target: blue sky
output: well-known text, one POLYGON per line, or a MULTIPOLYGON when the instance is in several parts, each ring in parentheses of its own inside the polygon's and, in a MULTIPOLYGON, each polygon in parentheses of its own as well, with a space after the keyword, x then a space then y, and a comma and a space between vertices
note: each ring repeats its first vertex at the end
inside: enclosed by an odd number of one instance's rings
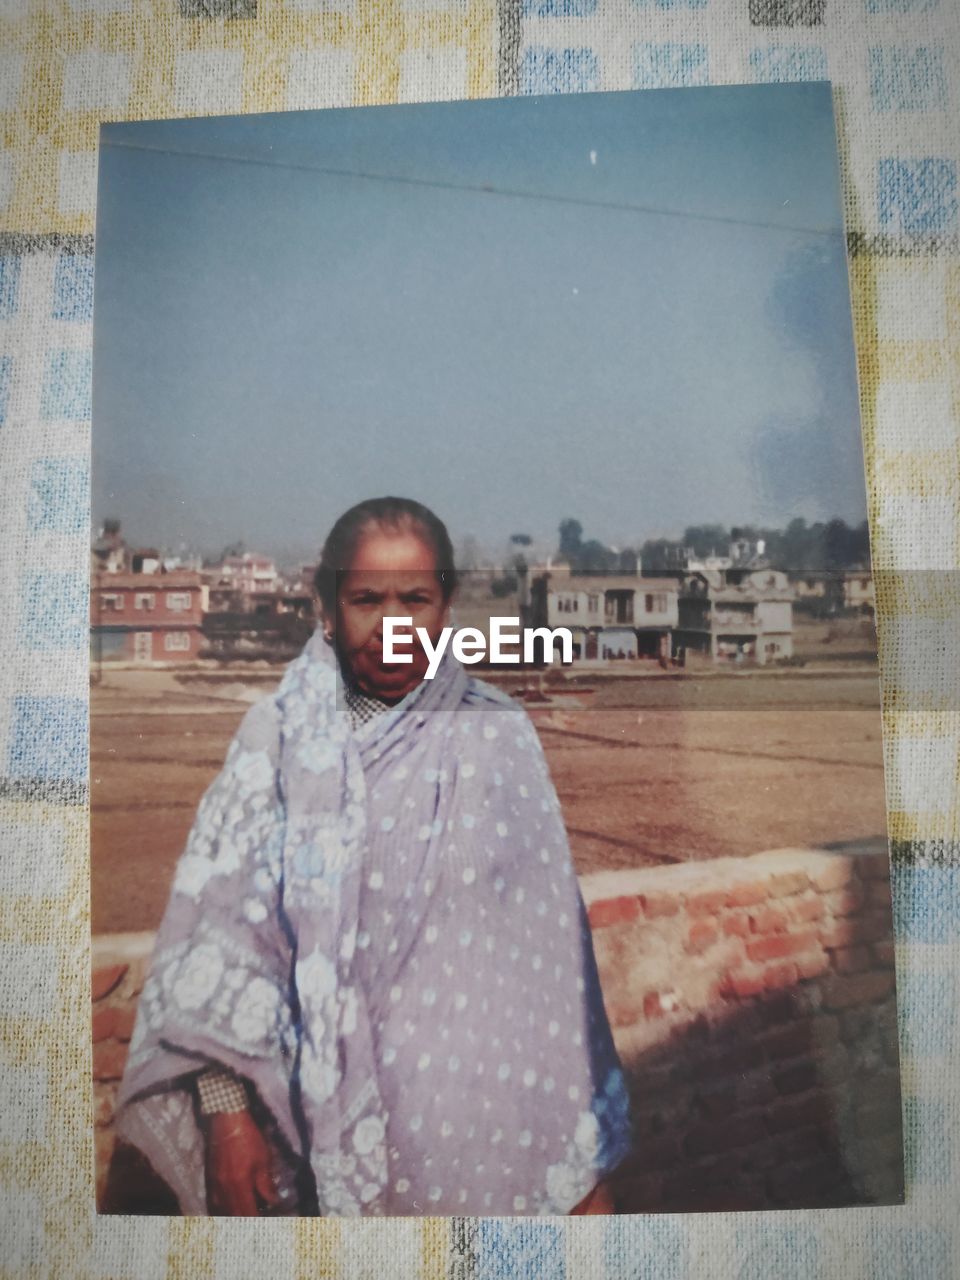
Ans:
POLYGON ((312 555, 336 516, 355 501, 390 491, 433 505, 458 539, 470 534, 494 550, 515 530, 551 539, 561 518, 574 515, 591 535, 625 546, 702 521, 783 523, 793 517, 864 519, 865 491, 830 87, 822 84, 621 93, 111 125, 102 130, 95 289, 94 520, 118 515, 133 540, 216 550, 234 539, 285 558, 312 555))

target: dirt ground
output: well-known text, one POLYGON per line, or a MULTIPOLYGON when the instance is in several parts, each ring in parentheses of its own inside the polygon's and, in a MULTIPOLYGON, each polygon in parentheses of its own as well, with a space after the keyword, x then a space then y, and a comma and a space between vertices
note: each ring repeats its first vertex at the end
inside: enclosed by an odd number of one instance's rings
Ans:
MULTIPOLYGON (((551 704, 527 703, 542 740, 561 800, 579 873, 744 854, 781 846, 834 844, 880 837, 885 829, 882 746, 876 668, 842 663, 828 670, 819 663, 812 669, 720 674, 695 672, 627 679, 596 676, 554 696, 551 704)), ((169 671, 108 671, 91 692, 92 910, 94 932, 150 929, 158 925, 174 870, 200 797, 221 766, 227 745, 249 703, 275 686, 281 672, 275 671, 179 676, 169 671)))

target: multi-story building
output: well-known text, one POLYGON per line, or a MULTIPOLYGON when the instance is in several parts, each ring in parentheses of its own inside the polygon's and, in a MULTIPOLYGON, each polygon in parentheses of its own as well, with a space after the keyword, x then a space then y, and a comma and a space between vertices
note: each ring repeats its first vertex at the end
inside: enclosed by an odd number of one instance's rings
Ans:
POLYGON ((671 653, 671 634, 678 621, 677 584, 672 578, 646 578, 633 574, 574 575, 565 566, 534 578, 531 591, 532 626, 567 627, 572 633, 575 660, 656 658, 667 661, 671 653))
POLYGON ((679 653, 681 649, 708 654, 718 661, 753 661, 760 665, 793 656, 792 603, 795 591, 784 572, 768 568, 754 569, 706 569, 686 574, 681 585, 678 606, 679 617, 674 637, 674 652, 679 653))
POLYGON ((254 553, 245 553, 238 556, 230 556, 225 559, 220 569, 221 581, 246 595, 275 589, 278 582, 278 572, 275 562, 267 556, 254 553))
POLYGON ((201 626, 205 609, 204 589, 198 572, 182 571, 169 573, 96 573, 91 594, 91 632, 93 655, 95 662, 174 663, 196 660, 202 644, 201 626))

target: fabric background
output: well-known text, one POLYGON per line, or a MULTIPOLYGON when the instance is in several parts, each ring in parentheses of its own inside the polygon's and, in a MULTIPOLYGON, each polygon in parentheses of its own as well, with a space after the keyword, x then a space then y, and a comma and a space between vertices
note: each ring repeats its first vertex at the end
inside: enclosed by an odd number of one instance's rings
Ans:
POLYGON ((121 1280, 218 1277, 569 1277, 803 1276, 946 1277, 960 1273, 960 1228, 955 1210, 960 1157, 960 814, 957 767, 960 742, 960 261, 958 255, 960 8, 951 0, 346 0, 1 0, 0 5, 0 653, 0 1266, 9 1276, 93 1276, 121 1280), (89 1020, 86 635, 89 490, 92 242, 98 125, 101 121, 459 97, 824 78, 836 85, 876 568, 881 569, 880 626, 910 1195, 907 1208, 758 1215, 547 1220, 241 1221, 94 1218, 89 1020))

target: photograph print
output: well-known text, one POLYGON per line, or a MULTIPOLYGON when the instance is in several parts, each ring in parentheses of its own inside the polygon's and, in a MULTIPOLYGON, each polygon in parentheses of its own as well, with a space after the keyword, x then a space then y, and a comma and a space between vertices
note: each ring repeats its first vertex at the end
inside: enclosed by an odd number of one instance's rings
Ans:
POLYGON ((98 1209, 104 1213, 250 1216, 569 1215, 892 1204, 904 1198, 894 955, 867 495, 831 86, 821 83, 598 94, 107 125, 101 131, 96 251, 91 561, 92 1019, 98 1209))

